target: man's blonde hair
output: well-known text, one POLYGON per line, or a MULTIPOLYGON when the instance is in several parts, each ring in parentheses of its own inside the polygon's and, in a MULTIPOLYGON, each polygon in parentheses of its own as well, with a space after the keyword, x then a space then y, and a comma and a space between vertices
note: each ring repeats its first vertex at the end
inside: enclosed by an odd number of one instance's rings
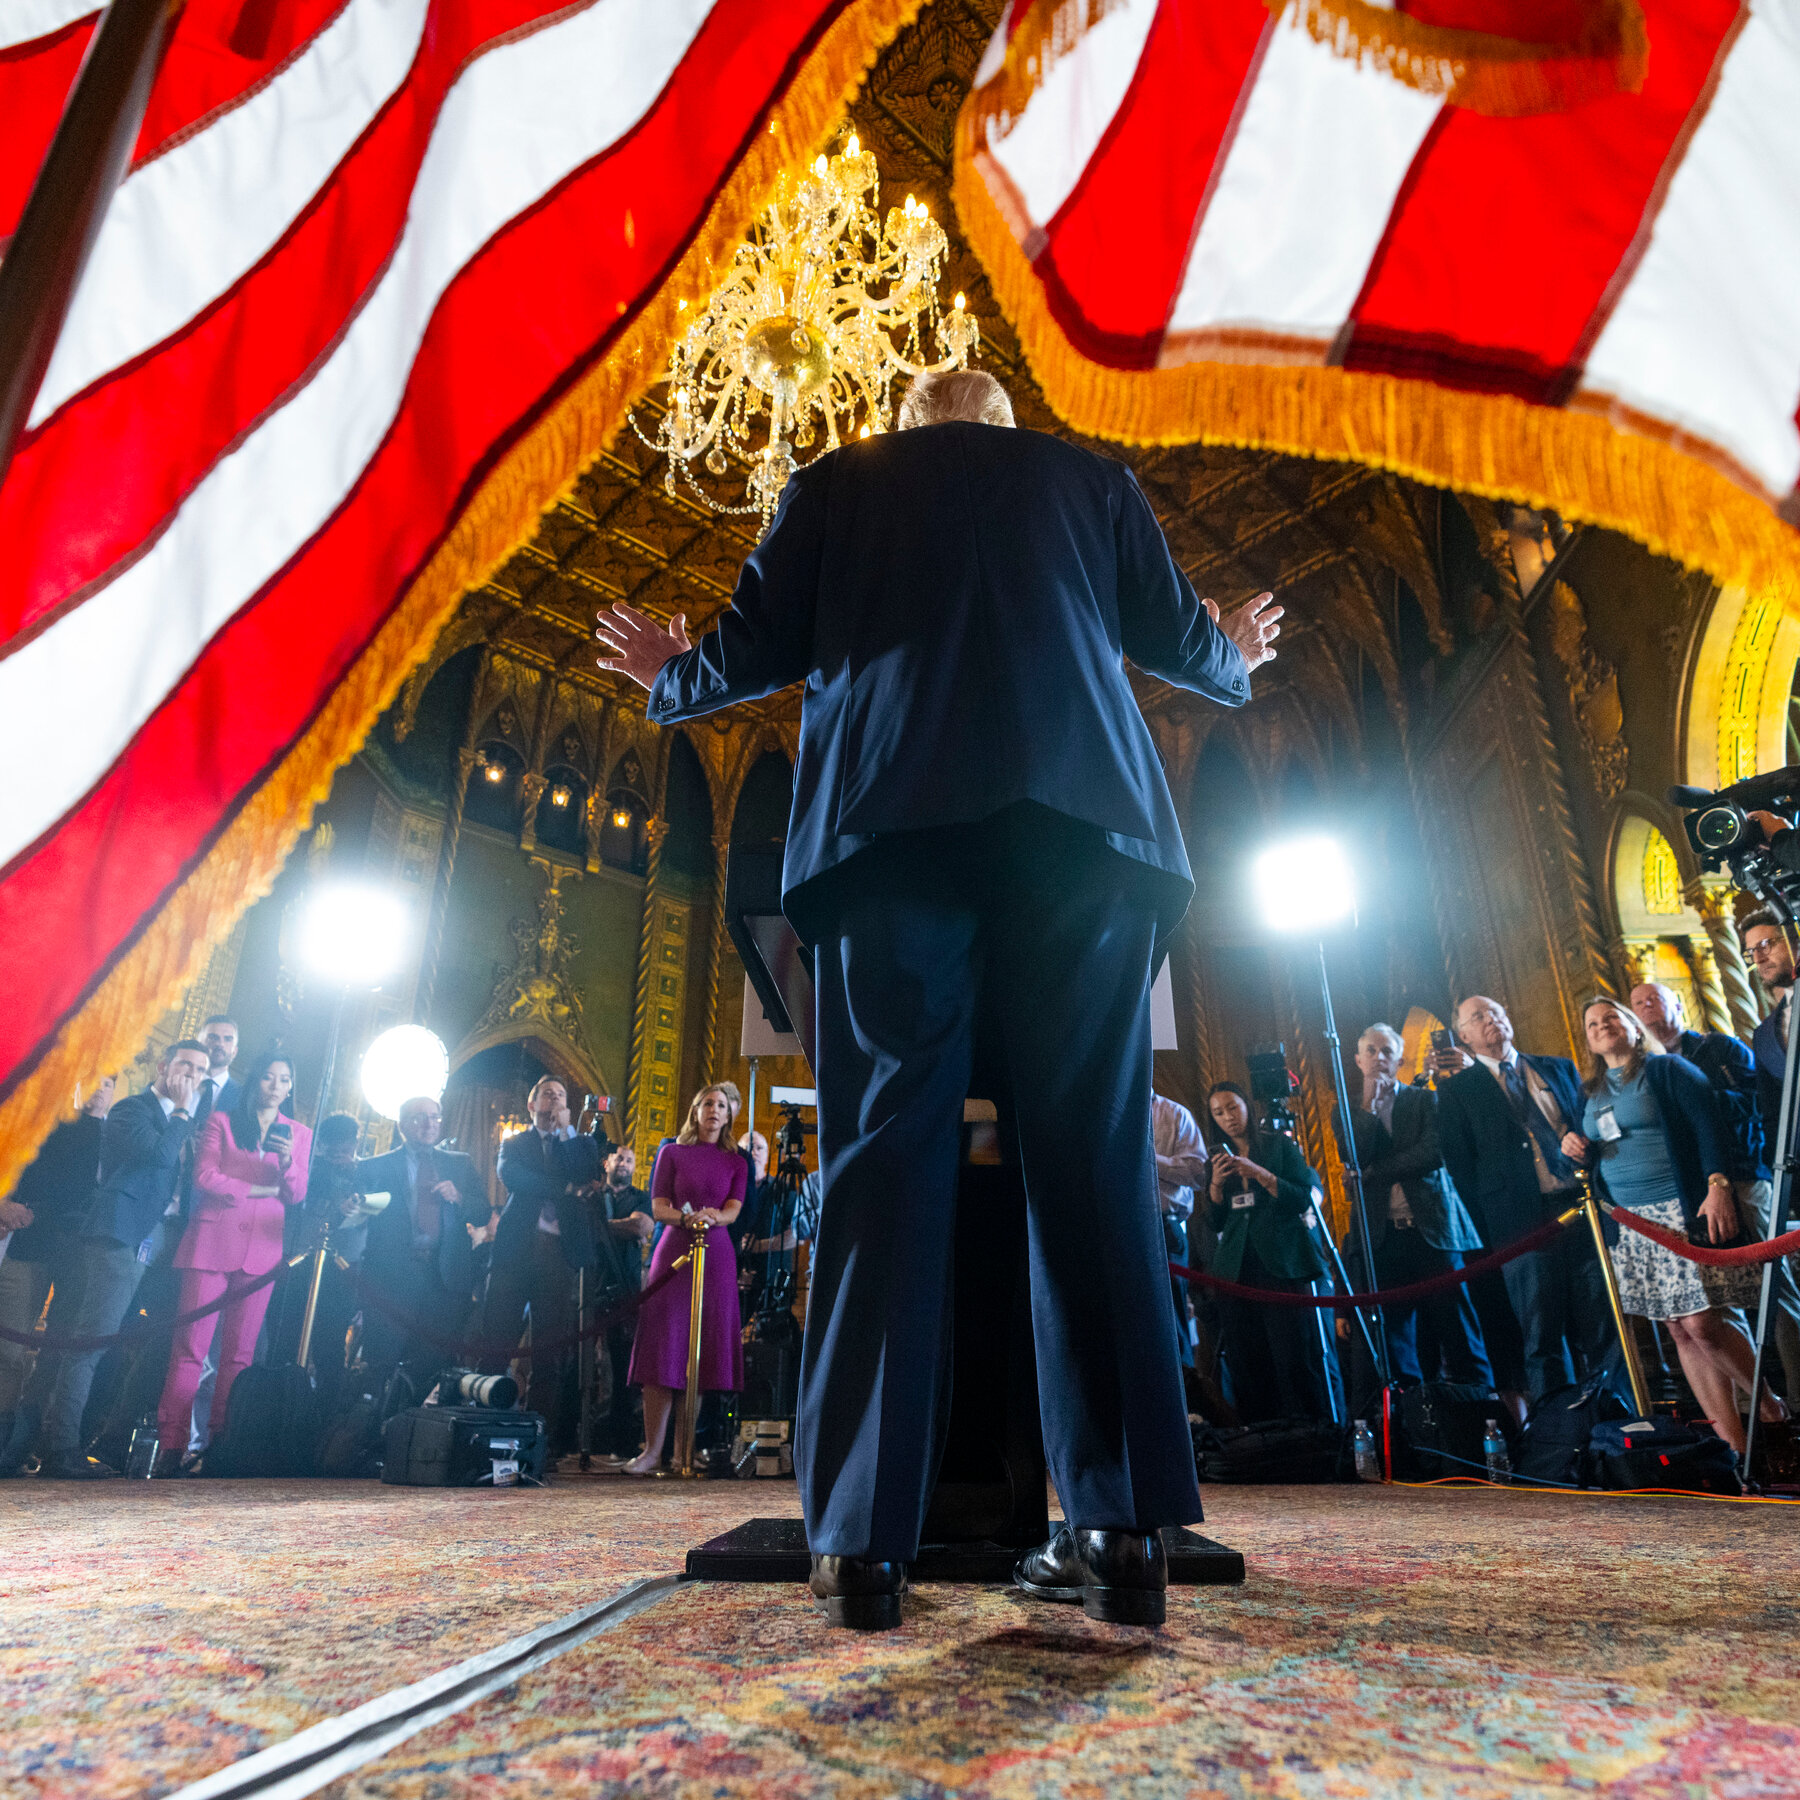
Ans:
POLYGON ((1015 426, 1012 405, 1004 387, 990 374, 975 369, 940 373, 923 373, 913 378, 900 405, 897 422, 898 430, 958 421, 1009 427, 1015 426))

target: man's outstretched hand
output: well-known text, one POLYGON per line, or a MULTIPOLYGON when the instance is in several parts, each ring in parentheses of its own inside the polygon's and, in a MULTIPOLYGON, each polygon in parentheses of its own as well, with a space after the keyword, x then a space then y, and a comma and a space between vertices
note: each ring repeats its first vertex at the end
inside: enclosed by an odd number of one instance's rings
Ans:
POLYGON ((1248 669, 1253 671, 1276 656, 1272 641, 1279 635, 1279 621, 1284 615, 1284 608, 1275 604, 1272 593, 1264 592, 1223 619, 1216 603, 1209 599, 1202 603, 1213 620, 1242 653, 1248 669))
POLYGON ((645 613, 626 603, 616 603, 609 613, 598 614, 596 636, 610 652, 597 658, 599 667, 621 673, 648 691, 662 668, 670 660, 692 648, 685 629, 685 614, 674 614, 666 631, 645 613))

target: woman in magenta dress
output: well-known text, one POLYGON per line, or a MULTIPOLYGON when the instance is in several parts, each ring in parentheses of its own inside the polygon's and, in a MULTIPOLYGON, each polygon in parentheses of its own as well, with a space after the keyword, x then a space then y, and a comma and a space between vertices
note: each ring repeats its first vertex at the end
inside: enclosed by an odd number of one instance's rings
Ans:
MULTIPOLYGON (((736 1262, 728 1230, 746 1198, 746 1162, 729 1140, 730 1106, 723 1088, 708 1085, 695 1096, 677 1140, 665 1146, 655 1163, 651 1184, 652 1214, 665 1226, 646 1277, 646 1287, 688 1250, 696 1230, 706 1232, 706 1259, 699 1376, 701 1391, 736 1391, 742 1388, 743 1359, 736 1262)), ((676 1393, 686 1391, 692 1289, 684 1274, 650 1296, 640 1308, 628 1380, 643 1389, 646 1441, 642 1455, 624 1466, 624 1473, 647 1476, 658 1468, 676 1393)))

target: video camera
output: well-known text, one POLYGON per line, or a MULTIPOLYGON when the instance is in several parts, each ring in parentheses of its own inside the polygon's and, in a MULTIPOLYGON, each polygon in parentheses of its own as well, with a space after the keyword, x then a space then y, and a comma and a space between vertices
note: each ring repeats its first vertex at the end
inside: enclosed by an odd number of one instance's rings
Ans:
POLYGON ((1789 917, 1800 911, 1800 871, 1788 869, 1777 860, 1760 827, 1748 815, 1756 810, 1790 814, 1800 807, 1800 766, 1792 766, 1753 776, 1716 791, 1686 786, 1672 786, 1666 795, 1670 803, 1684 809, 1686 835, 1703 869, 1714 872, 1728 868, 1737 886, 1789 917))
POLYGON ((1298 1085, 1286 1062, 1284 1044, 1277 1043, 1251 1051, 1247 1057, 1252 1097, 1263 1106, 1265 1127, 1293 1139, 1297 1139, 1297 1124, 1291 1109, 1291 1098, 1298 1085))
POLYGON ((425 1404, 460 1405, 508 1410, 516 1406, 519 1399, 518 1383, 508 1374, 484 1374, 464 1368, 452 1367, 441 1371, 425 1404))

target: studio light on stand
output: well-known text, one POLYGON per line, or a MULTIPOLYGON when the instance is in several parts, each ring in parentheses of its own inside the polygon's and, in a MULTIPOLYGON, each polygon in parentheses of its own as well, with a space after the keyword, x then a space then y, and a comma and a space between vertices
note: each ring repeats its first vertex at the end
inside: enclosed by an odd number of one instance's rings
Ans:
POLYGON ((378 1036, 365 1053, 360 1067, 360 1083, 365 1100, 378 1116, 395 1122, 406 1100, 422 1097, 440 1101, 449 1078, 449 1057, 445 1046, 435 1033, 417 1024, 392 1027, 378 1036))
MULTIPOLYGON (((1356 1154, 1348 1090, 1332 1003, 1324 934, 1333 927, 1356 923, 1354 875, 1340 842, 1326 835, 1312 835, 1285 840, 1262 851, 1252 864, 1252 886, 1261 923, 1269 930, 1288 936, 1310 936, 1315 940, 1328 1060, 1332 1075, 1344 1170, 1370 1292, 1377 1287, 1366 1201, 1356 1154)), ((1391 1384, 1384 1315, 1379 1305, 1372 1306, 1373 1330, 1361 1311, 1356 1313, 1368 1351, 1384 1387, 1391 1384)), ((1329 1231, 1325 1233, 1345 1292, 1353 1292, 1329 1231)))
POLYGON ((336 990, 318 1097, 318 1115, 322 1117, 329 1105, 344 1011, 349 993, 374 989, 400 969, 411 934, 412 922, 406 901, 392 889, 363 884, 334 883, 316 889, 306 900, 299 921, 298 957, 310 975, 336 990))

